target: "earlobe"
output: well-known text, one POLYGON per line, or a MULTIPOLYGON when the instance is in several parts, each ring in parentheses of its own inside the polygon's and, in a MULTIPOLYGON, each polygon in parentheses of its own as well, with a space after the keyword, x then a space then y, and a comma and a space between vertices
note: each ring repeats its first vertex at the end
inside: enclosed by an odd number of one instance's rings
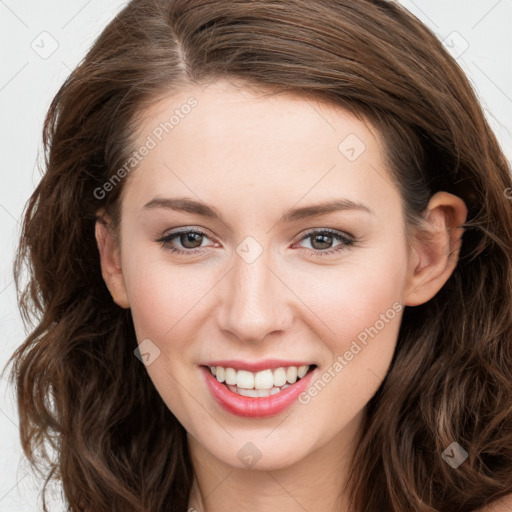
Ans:
POLYGON ((466 220, 467 210, 465 203, 461 198, 446 192, 437 192, 430 200, 425 212, 423 224, 420 228, 416 228, 410 248, 408 278, 404 294, 404 305, 413 306, 423 304, 436 295, 452 274, 457 264, 464 230, 462 226, 466 220))
POLYGON ((129 308, 130 306, 126 291, 126 287, 122 271, 119 245, 117 240, 111 231, 109 222, 106 216, 102 214, 98 214, 95 226, 95 235, 99 253, 103 279, 113 298, 113 301, 122 308, 129 308))

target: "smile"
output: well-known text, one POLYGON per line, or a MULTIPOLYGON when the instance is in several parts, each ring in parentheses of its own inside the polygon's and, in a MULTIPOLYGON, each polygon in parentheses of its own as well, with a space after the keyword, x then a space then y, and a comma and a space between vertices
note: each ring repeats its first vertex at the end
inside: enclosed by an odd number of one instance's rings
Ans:
POLYGON ((246 370, 238 370, 230 367, 226 368, 219 366, 210 367, 210 371, 220 383, 224 383, 230 391, 246 397, 264 397, 276 394, 287 388, 305 376, 311 367, 308 364, 299 366, 279 367, 274 370, 268 369, 254 373, 246 370))
POLYGON ((256 365, 228 362, 232 363, 202 365, 201 368, 208 388, 215 401, 225 410, 238 416, 260 418, 276 415, 292 405, 298 397, 308 387, 317 365, 292 364, 286 364, 282 362, 268 363, 266 369, 263 363, 256 365), (255 369, 260 371, 251 371, 251 366, 255 369))

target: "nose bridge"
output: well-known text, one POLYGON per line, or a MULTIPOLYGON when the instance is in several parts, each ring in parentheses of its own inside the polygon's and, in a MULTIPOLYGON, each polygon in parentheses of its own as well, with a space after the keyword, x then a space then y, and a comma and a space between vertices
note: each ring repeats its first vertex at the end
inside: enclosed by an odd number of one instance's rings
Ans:
POLYGON ((259 341, 273 331, 284 329, 291 320, 291 314, 284 289, 285 285, 275 276, 271 269, 271 263, 267 252, 262 252, 255 260, 244 258, 244 253, 234 254, 233 269, 229 274, 223 296, 223 310, 220 316, 220 326, 224 331, 228 331, 241 340, 252 341, 259 341))

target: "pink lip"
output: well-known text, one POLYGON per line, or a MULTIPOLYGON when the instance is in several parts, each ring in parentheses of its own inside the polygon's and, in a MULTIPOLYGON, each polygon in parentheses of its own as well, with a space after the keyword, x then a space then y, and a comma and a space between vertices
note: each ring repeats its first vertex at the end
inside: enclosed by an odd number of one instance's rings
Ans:
POLYGON ((238 370, 245 370, 253 372, 256 372, 268 369, 273 369, 281 367, 285 367, 294 366, 299 367, 308 365, 310 366, 314 363, 309 363, 293 361, 289 361, 274 359, 269 359, 256 362, 249 362, 238 360, 224 360, 201 363, 206 366, 215 367, 220 366, 224 368, 234 368, 238 370))
MULTIPOLYGON (((308 388, 316 369, 309 372, 297 382, 286 389, 276 394, 265 397, 255 398, 242 396, 232 392, 223 384, 217 381, 208 368, 202 366, 201 369, 207 385, 213 397, 220 406, 225 410, 238 416, 256 418, 263 418, 277 415, 292 405, 303 391, 308 388)), ((218 366, 223 366, 219 362, 218 366)), ((232 367, 237 365, 227 367, 232 367)))

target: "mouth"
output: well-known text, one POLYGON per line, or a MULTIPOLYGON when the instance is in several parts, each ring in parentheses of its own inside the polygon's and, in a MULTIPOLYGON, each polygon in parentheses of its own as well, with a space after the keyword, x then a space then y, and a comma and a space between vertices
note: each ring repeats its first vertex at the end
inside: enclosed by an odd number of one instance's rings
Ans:
POLYGON ((288 364, 281 362, 267 363, 266 369, 263 364, 252 365, 236 362, 236 364, 214 363, 201 366, 208 387, 213 397, 222 408, 235 415, 249 417, 266 417, 278 414, 291 405, 307 387, 312 379, 312 375, 317 367, 315 364, 288 364), (256 367, 258 367, 259 371, 250 371, 256 367))
POLYGON ((232 392, 243 396, 255 398, 265 397, 279 393, 294 384, 306 375, 316 365, 303 365, 295 366, 279 367, 275 369, 267 369, 257 372, 251 372, 251 371, 219 366, 207 366, 212 374, 219 382, 223 384, 232 392))

